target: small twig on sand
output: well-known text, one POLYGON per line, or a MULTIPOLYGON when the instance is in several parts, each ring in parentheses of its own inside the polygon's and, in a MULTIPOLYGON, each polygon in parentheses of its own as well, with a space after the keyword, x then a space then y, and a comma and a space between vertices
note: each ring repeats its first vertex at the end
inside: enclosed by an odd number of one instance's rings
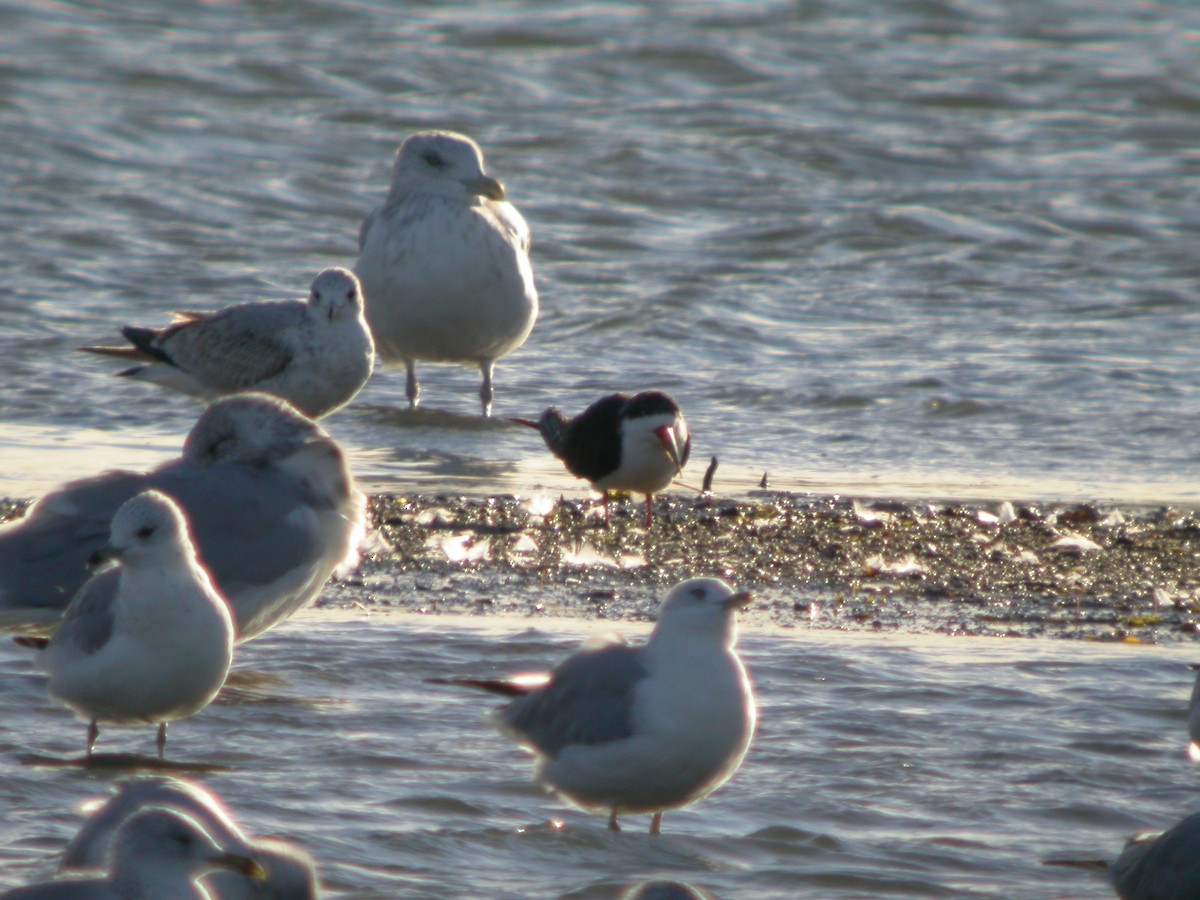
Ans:
POLYGON ((704 474, 701 491, 704 495, 711 493, 713 478, 718 467, 718 459, 715 455, 711 457, 710 463, 704 474))

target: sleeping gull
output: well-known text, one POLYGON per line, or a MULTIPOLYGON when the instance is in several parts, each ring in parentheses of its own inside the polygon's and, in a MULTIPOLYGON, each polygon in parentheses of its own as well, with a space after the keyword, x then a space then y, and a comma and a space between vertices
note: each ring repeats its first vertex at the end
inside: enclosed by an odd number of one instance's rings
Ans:
POLYGON ((225 849, 254 859, 262 865, 266 878, 249 877, 243 872, 216 872, 203 880, 221 900, 316 900, 322 895, 312 858, 302 849, 283 841, 246 836, 216 796, 197 784, 178 778, 150 777, 128 782, 85 822, 66 850, 59 866, 60 872, 94 868, 104 864, 120 824, 137 810, 150 806, 162 806, 180 810, 196 821, 225 849))
MULTIPOLYGON (((0 527, 0 626, 45 634, 56 624, 63 608, 88 578, 87 559, 103 544, 115 509, 135 494, 150 487, 169 495, 183 508, 201 561, 232 608, 240 640, 251 639, 314 600, 335 568, 353 562, 365 524, 365 498, 356 489, 340 449, 324 430, 280 400, 260 394, 243 394, 217 400, 203 413, 187 437, 181 457, 144 474, 116 470, 67 484, 38 501, 20 521, 0 527)), ((107 573, 92 589, 115 588, 115 573, 107 573)))
POLYGON ((374 362, 374 344, 364 317, 362 292, 358 280, 350 270, 336 267, 324 269, 314 279, 307 301, 296 300, 242 303, 212 313, 186 312, 177 314, 176 320, 162 330, 127 326, 121 330, 132 347, 86 347, 80 349, 143 363, 117 373, 207 400, 234 393, 255 390, 283 398, 312 419, 322 417, 346 405, 368 381, 374 362))
POLYGON ((213 900, 213 896, 195 880, 210 872, 224 870, 241 873, 243 877, 262 878, 266 874, 257 861, 224 848, 196 821, 179 810, 149 806, 133 814, 122 823, 113 841, 111 858, 106 877, 65 878, 13 890, 1 895, 4 900, 213 900))
POLYGON ((149 489, 126 501, 113 517, 110 542, 93 557, 97 562, 113 560, 117 563, 116 595, 92 590, 93 581, 85 584, 64 614, 62 622, 49 640, 19 638, 21 642, 44 649, 37 663, 49 676, 48 693, 89 722, 87 752, 90 757, 99 732, 98 722, 158 724, 158 757, 164 756, 167 722, 192 716, 214 700, 225 681, 232 658, 233 625, 229 610, 197 559, 183 515, 169 496, 149 489))
POLYGON ((1124 900, 1189 900, 1200 896, 1200 812, 1186 817, 1166 832, 1139 834, 1129 840, 1120 856, 1109 868, 1110 876, 1118 896, 1124 900))
POLYGON ((359 236, 360 256, 354 267, 366 293, 367 315, 382 360, 404 363, 407 371, 406 394, 412 408, 419 402, 416 360, 476 364, 482 373, 481 400, 484 415, 489 415, 493 397, 492 376, 495 362, 521 346, 532 330, 539 308, 529 258, 530 234, 523 217, 505 199, 503 184, 486 174, 479 145, 462 135, 441 131, 416 132, 402 143, 395 158, 388 198, 363 221, 359 236))
POLYGON ((663 811, 683 807, 708 795, 735 773, 750 744, 757 716, 750 680, 735 650, 737 611, 752 600, 748 593, 734 593, 726 583, 712 578, 699 578, 679 583, 668 593, 647 644, 635 648, 622 642, 580 650, 543 677, 520 676, 509 680, 446 679, 438 681, 480 688, 514 698, 497 712, 498 725, 539 758, 536 780, 581 807, 610 810, 609 829, 618 830, 617 818, 620 813, 653 813, 650 833, 659 833, 663 811))
POLYGON ((672 398, 660 391, 645 391, 630 397, 618 393, 601 398, 575 417, 568 418, 551 406, 536 421, 518 418, 511 421, 538 429, 547 445, 573 475, 588 480, 604 497, 606 520, 608 512, 608 490, 633 491, 645 494, 645 527, 651 526, 652 494, 667 487, 680 472, 688 460, 691 440, 688 426, 678 405, 672 398))

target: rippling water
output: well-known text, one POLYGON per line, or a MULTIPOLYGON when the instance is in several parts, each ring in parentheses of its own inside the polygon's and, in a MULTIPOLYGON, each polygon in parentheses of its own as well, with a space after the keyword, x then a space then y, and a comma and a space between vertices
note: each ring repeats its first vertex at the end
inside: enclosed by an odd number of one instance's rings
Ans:
MULTIPOLYGON (((221 794, 250 831, 293 837, 317 856, 331 893, 353 898, 546 897, 613 898, 629 885, 664 877, 706 888, 719 898, 864 897, 1107 897, 1100 872, 1042 866, 1043 858, 1111 858, 1132 830, 1171 824, 1195 806, 1195 771, 1184 755, 1190 653, 1174 650, 989 639, 887 638, 757 630, 743 634, 740 646, 757 686, 761 727, 743 767, 720 791, 688 810, 667 814, 660 839, 645 834, 648 817, 627 817, 622 834, 607 833, 605 816, 568 809, 530 784, 530 759, 485 723, 493 698, 421 683, 424 677, 528 671, 556 661, 580 640, 588 626, 551 619, 523 622, 319 612, 304 613, 241 649, 231 685, 213 707, 171 729, 168 758, 182 765, 219 767, 191 775, 221 794)), ((104 793, 117 773, 43 764, 81 754, 86 726, 44 699, 44 683, 18 647, 0 648, 0 888, 45 875, 80 821, 79 803, 104 793)), ((101 751, 153 754, 153 728, 108 728, 101 733, 101 751)))
MULTIPOLYGON (((726 489, 748 486, 768 469, 777 488, 864 486, 882 493, 1105 496, 1194 501, 1199 389, 1196 134, 1200 101, 1193 44, 1200 8, 1176 2, 1085 3, 1070 0, 641 4, 307 2, 265 5, 135 1, 127 4, 0 4, 0 151, 7 253, 0 311, 2 489, 22 496, 102 463, 143 463, 177 447, 196 407, 111 378, 112 362, 77 355, 73 346, 112 338, 119 323, 164 323, 171 310, 301 294, 321 266, 354 262, 359 221, 384 195, 394 146, 415 128, 448 127, 475 135, 532 227, 543 314, 528 344, 499 367, 497 415, 532 414, 553 402, 575 411, 603 392, 657 385, 677 394, 696 429, 698 456, 720 455, 726 489)), ((476 373, 425 365, 427 415, 404 415, 401 373, 380 374, 355 405, 329 422, 370 484, 498 490, 572 486, 528 431, 474 424, 476 373)))
MULTIPOLYGON (((359 221, 383 196, 396 143, 416 128, 447 127, 474 135, 531 226, 543 314, 527 345, 498 367, 497 416, 529 415, 552 403, 576 411, 605 391, 658 385, 679 397, 696 432, 696 458, 721 457, 718 490, 743 490, 769 470, 773 488, 923 495, 1082 497, 1195 502, 1200 388, 1196 54, 1200 9, 1190 3, 1062 0, 641 4, 304 2, 241 4, 137 2, 0 4, 0 206, 6 241, 0 307, 0 492, 24 497, 108 465, 146 466, 176 452, 198 406, 112 377, 112 364, 72 348, 113 338, 122 323, 163 324, 172 310, 302 294, 321 267, 354 262, 359 221)), ((215 707, 172 730, 172 757, 223 767, 202 777, 258 832, 292 834, 316 854, 332 891, 354 897, 609 897, 651 876, 678 878, 729 896, 1105 896, 1098 875, 1039 865, 1045 855, 1112 856, 1129 830, 1174 823, 1193 803, 1195 773, 1182 759, 1187 675, 1181 650, 753 632, 743 642, 763 700, 762 730, 741 774, 705 803, 667 817, 664 838, 605 833, 602 818, 566 810, 528 784, 529 762, 483 723, 486 699, 420 687, 425 676, 548 665, 578 637, 573 624, 433 621, 310 613, 241 649, 234 683, 215 707)), ((493 492, 575 487, 527 429, 477 418, 477 375, 464 368, 424 366, 425 410, 404 411, 402 374, 383 372, 329 424, 368 487, 493 492)), ((84 728, 49 702, 23 654, 0 643, 0 887, 42 875, 78 822, 77 804, 105 790, 113 774, 32 764, 77 753, 84 728)), ((113 728, 107 749, 149 750, 151 736, 113 728)))

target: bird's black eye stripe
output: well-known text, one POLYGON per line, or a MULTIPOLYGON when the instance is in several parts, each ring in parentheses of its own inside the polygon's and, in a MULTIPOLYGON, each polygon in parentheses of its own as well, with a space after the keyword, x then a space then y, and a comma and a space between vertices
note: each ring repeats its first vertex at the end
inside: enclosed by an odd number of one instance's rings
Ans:
POLYGON ((429 166, 436 168, 440 168, 444 166, 444 161, 441 156, 432 150, 428 150, 423 153, 422 158, 429 166))

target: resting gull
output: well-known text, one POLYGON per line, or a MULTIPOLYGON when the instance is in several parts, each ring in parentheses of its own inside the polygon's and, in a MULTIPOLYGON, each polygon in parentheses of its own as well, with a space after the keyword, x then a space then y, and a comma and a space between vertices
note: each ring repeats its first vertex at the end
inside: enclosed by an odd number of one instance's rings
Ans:
POLYGON ((362 290, 353 272, 335 266, 321 271, 314 280, 307 300, 242 303, 212 313, 183 312, 166 328, 156 329, 126 326, 122 331, 132 347, 86 347, 80 349, 142 363, 117 374, 149 382, 206 400, 242 391, 261 391, 284 399, 311 418, 323 417, 347 404, 368 381, 374 362, 374 343, 364 317, 362 290))
MULTIPOLYGON (((261 394, 243 394, 217 400, 202 414, 185 441, 182 456, 146 473, 114 471, 66 484, 37 502, 22 520, 0 527, 0 627, 49 634, 72 597, 88 578, 87 559, 104 543, 113 514, 124 501, 150 487, 171 496, 185 512, 200 559, 231 606, 240 641, 252 638, 313 601, 336 567, 353 563, 365 525, 365 498, 356 490, 341 450, 325 431, 280 400, 261 394)), ((116 573, 107 573, 91 586, 94 593, 115 587, 116 573)))
POLYGON ((539 309, 529 257, 530 235, 523 217, 505 198, 503 184, 485 173, 482 152, 475 142, 461 134, 429 130, 408 136, 396 154, 388 197, 364 220, 359 234, 360 256, 354 267, 366 293, 366 313, 382 360, 405 363, 407 373, 406 394, 412 408, 419 403, 419 388, 415 368, 417 360, 477 364, 483 376, 480 394, 484 416, 490 413, 494 393, 492 383, 494 363, 522 345, 532 329, 539 309))
POLYGON ((601 398, 575 417, 569 419, 554 407, 545 410, 537 421, 517 418, 512 421, 539 429, 546 444, 574 475, 588 480, 604 497, 606 520, 608 512, 608 494, 609 490, 634 491, 645 494, 645 527, 651 524, 653 494, 667 487, 685 466, 690 453, 690 432, 679 406, 671 397, 660 391, 645 391, 631 397, 618 393, 601 398))
POLYGON ((198 562, 183 515, 169 496, 149 489, 124 502, 113 518, 110 541, 93 557, 96 562, 115 560, 118 574, 115 595, 86 583, 64 613, 63 620, 48 643, 42 639, 18 638, 22 642, 44 650, 37 663, 49 676, 48 693, 89 722, 87 753, 91 756, 99 732, 98 723, 158 724, 158 756, 164 756, 167 723, 192 716, 213 701, 224 684, 232 658, 233 625, 229 609, 198 562))
POLYGON ((609 829, 618 830, 617 817, 623 813, 653 813, 650 833, 659 833, 663 811, 683 807, 710 794, 736 771, 749 747, 755 727, 756 709, 749 677, 734 647, 736 639, 736 611, 751 601, 749 593, 736 593, 720 579, 697 578, 675 585, 662 604, 656 625, 644 647, 616 643, 580 650, 543 677, 519 676, 510 680, 448 679, 440 681, 485 689, 514 699, 497 712, 498 725, 539 758, 536 780, 583 808, 609 810, 609 829))
POLYGON ((221 871, 207 876, 203 880, 221 900, 318 900, 321 892, 313 860, 303 849, 281 840, 246 836, 217 796, 200 785, 179 778, 145 777, 128 782, 87 820, 68 846, 60 863, 60 873, 103 866, 121 822, 138 810, 151 806, 162 806, 180 810, 200 824, 224 849, 255 859, 265 871, 265 878, 250 877, 244 872, 221 871))
POLYGON ((1193 900, 1200 895, 1200 812, 1187 817, 1165 832, 1139 834, 1129 839, 1121 855, 1109 868, 1110 876, 1118 896, 1124 900, 1193 900))
POLYGON ((262 878, 265 874, 257 860, 224 849, 197 821, 180 811, 166 808, 149 807, 134 814, 124 821, 114 839, 109 867, 105 876, 65 878, 13 890, 2 895, 3 900, 214 900, 214 895, 195 882, 208 872, 223 870, 241 873, 243 877, 262 878))

